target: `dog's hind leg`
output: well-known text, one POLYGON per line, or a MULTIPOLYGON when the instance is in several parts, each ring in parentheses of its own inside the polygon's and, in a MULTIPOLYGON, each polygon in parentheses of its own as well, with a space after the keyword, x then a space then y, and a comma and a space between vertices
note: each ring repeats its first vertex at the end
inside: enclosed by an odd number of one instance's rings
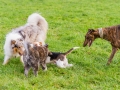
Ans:
POLYGON ((38 75, 39 63, 40 62, 36 63, 35 65, 32 65, 33 72, 36 77, 38 75))
POLYGON ((5 56, 4 59, 3 65, 7 64, 11 56, 5 56))
POLYGON ((66 68, 66 63, 65 62, 60 60, 59 58, 57 61, 56 59, 56 65, 61 68, 66 68))
POLYGON ((109 65, 111 63, 113 58, 115 54, 118 49, 119 48, 116 48, 112 46, 112 52, 108 60, 107 65, 109 65))
POLYGON ((28 74, 28 73, 30 69, 30 65, 26 64, 24 67, 24 73, 27 78, 28 74))
POLYGON ((47 67, 45 62, 41 62, 40 64, 43 70, 46 71, 47 71, 47 67))
POLYGON ((67 67, 72 67, 73 65, 74 64, 70 64, 69 65, 68 60, 65 56, 64 63, 66 64, 63 64, 67 67))

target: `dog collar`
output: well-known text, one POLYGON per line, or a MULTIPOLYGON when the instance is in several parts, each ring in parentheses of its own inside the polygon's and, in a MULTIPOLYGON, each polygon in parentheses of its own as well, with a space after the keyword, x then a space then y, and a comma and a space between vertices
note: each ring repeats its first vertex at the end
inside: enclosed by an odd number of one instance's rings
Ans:
POLYGON ((98 28, 100 37, 103 38, 103 32, 102 28, 98 28))

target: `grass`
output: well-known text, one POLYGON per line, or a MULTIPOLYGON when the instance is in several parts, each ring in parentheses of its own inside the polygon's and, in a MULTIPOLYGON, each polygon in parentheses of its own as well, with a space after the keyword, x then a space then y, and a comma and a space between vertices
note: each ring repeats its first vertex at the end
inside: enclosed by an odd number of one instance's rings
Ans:
POLYGON ((114 58, 112 63, 110 66, 106 66, 107 60, 111 52, 111 48, 110 43, 106 41, 101 39, 97 39, 92 45, 91 47, 83 47, 84 36, 89 28, 97 28, 109 26, 116 25, 120 23, 120 4, 119 0, 62 0, 21 0, 1 0, 0 5, 0 62, 0 90, 120 90, 120 65, 119 60, 120 52, 118 51, 114 58), (10 62, 5 66, 2 65, 4 57, 3 46, 5 41, 5 37, 7 33, 9 33, 12 29, 20 26, 25 24, 28 16, 34 12, 39 12, 45 17, 49 24, 49 29, 46 42, 49 44, 49 49, 52 51, 58 51, 63 52, 69 49, 74 46, 80 46, 80 49, 73 52, 67 56, 70 63, 74 64, 72 68, 61 69, 52 64, 48 64, 48 72, 43 72, 40 68, 38 77, 34 77, 34 76, 31 70, 28 78, 25 77, 23 71, 23 66, 18 58, 12 58, 10 62))

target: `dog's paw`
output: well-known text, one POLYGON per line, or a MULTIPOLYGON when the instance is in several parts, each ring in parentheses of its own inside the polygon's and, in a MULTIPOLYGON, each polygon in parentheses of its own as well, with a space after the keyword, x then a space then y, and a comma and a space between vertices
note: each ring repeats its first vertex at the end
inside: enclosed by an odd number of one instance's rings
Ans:
POLYGON ((72 64, 68 64, 67 67, 72 67, 74 65, 72 64))
POLYGON ((42 71, 47 71, 47 66, 46 68, 42 71))
POLYGON ((2 65, 5 65, 5 63, 2 63, 2 65))

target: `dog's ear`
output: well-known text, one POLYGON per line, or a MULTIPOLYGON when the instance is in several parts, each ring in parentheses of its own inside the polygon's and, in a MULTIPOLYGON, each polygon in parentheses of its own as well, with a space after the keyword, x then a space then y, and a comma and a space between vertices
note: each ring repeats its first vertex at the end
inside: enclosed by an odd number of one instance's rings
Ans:
POLYGON ((11 45, 15 44, 17 42, 15 40, 11 40, 11 45))
POLYGON ((43 45, 47 48, 48 48, 48 44, 43 45))
POLYGON ((93 29, 88 29, 88 32, 91 33, 95 32, 95 30, 93 29))

